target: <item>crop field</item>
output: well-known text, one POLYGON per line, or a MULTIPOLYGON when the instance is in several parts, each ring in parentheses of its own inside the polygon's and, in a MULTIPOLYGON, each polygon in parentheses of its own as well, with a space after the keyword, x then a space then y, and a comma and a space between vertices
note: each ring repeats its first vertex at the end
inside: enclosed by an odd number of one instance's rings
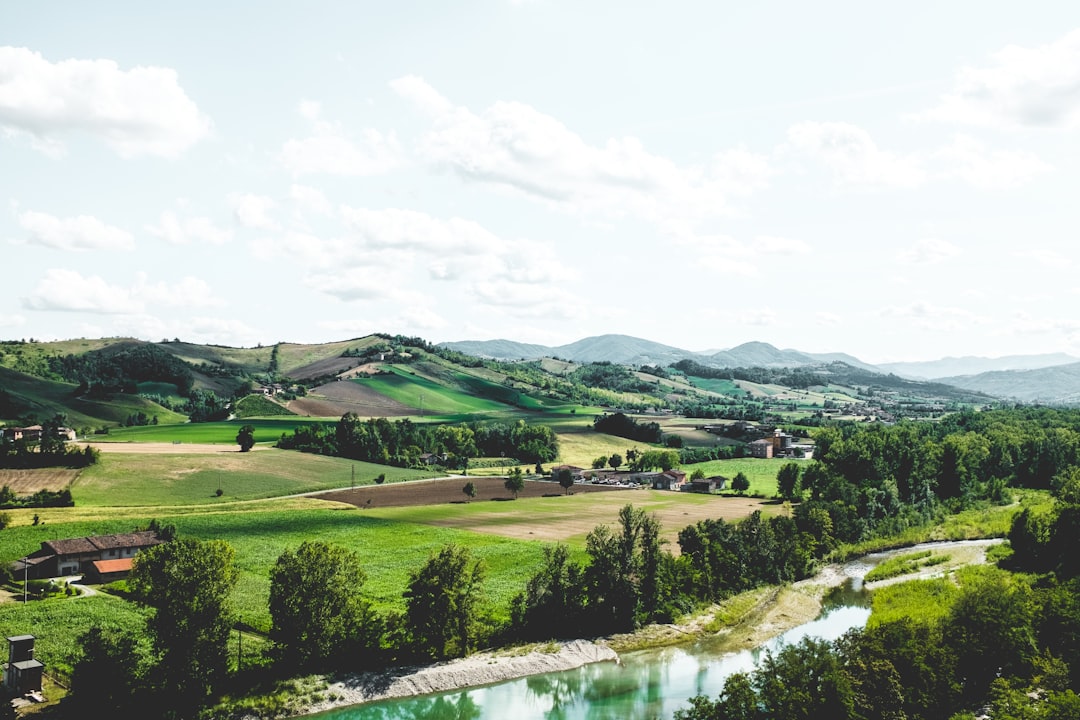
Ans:
MULTIPOLYGON (((490 499, 465 502, 461 489, 467 479, 444 480, 460 497, 432 503, 433 492, 422 483, 410 483, 393 488, 399 506, 387 507, 377 504, 380 488, 372 488, 356 499, 376 497, 366 515, 403 522, 429 524, 523 540, 559 541, 583 549, 586 535, 598 524, 616 525, 620 508, 629 504, 655 514, 662 526, 662 536, 668 543, 668 549, 678 554, 677 535, 682 528, 706 518, 741 519, 756 510, 771 514, 782 512, 782 506, 750 498, 735 498, 646 489, 627 489, 595 493, 596 486, 574 485, 571 495, 563 495, 561 487, 549 481, 528 481, 531 497, 522 496, 516 501, 494 502, 490 499), (403 495, 410 492, 414 493, 411 505, 403 495)), ((510 499, 511 495, 501 488, 502 480, 473 478, 478 487, 485 483, 493 485, 487 493, 491 498, 510 499)))
POLYGON ((79 505, 101 507, 211 505, 349 487, 355 478, 356 485, 372 484, 376 475, 385 474, 389 483, 433 476, 428 471, 397 468, 304 453, 268 448, 247 453, 233 452, 185 454, 181 450, 171 453, 102 453, 99 463, 84 470, 72 490, 79 505))
POLYGON ((507 407, 502 403, 493 400, 476 397, 465 392, 453 390, 416 374, 406 368, 393 366, 391 374, 374 375, 368 379, 352 381, 361 383, 399 403, 422 410, 424 414, 435 415, 450 415, 464 413, 494 413, 506 411, 507 407))
POLYGON ((18 495, 30 495, 40 490, 46 490, 54 492, 62 490, 70 486, 78 476, 80 471, 75 469, 61 468, 42 468, 40 469, 0 469, 0 487, 8 487, 18 495))
POLYGON ((360 416, 379 416, 384 417, 414 415, 418 413, 415 408, 392 399, 375 389, 368 382, 346 381, 342 380, 328 383, 313 388, 306 396, 290 402, 288 407, 296 413, 311 415, 322 415, 338 417, 348 412, 353 412, 360 416))
POLYGON ((291 433, 297 426, 319 422, 337 422, 339 417, 323 418, 297 417, 253 418, 241 420, 200 423, 188 423, 164 426, 161 425, 111 429, 107 435, 98 435, 93 437, 93 443, 128 442, 146 442, 211 443, 236 444, 236 436, 241 426, 249 424, 255 428, 255 440, 260 443, 275 442, 279 439, 282 433, 291 433))

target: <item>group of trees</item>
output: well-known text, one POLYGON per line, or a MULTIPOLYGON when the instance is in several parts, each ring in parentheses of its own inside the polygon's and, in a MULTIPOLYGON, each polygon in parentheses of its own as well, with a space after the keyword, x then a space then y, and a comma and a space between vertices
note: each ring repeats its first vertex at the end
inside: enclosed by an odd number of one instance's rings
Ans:
POLYGON ((135 395, 138 383, 149 381, 173 383, 179 394, 186 396, 192 389, 194 377, 189 366, 174 355, 152 344, 120 344, 76 355, 52 356, 48 358, 48 367, 55 377, 78 385, 77 395, 122 392, 135 395))
POLYGON ((282 448, 331 455, 401 467, 420 467, 423 463, 421 457, 426 451, 448 456, 448 466, 462 467, 469 457, 508 457, 527 463, 549 462, 557 456, 558 448, 555 433, 546 425, 528 424, 521 420, 511 423, 473 423, 450 425, 418 425, 406 418, 392 422, 383 417, 363 420, 353 413, 346 413, 333 427, 319 423, 296 428, 292 434, 283 434, 276 446, 282 448))
POLYGON ((756 720, 822 717, 851 720, 947 718, 973 720, 975 707, 996 720, 1074 720, 1080 717, 1080 699, 1074 690, 1080 686, 1080 563, 1076 562, 1077 526, 1075 519, 1080 513, 1080 468, 1068 468, 1053 478, 1055 508, 1042 516, 1026 511, 1016 518, 1009 536, 1015 553, 1001 564, 1008 569, 988 568, 968 575, 944 617, 936 621, 913 617, 879 623, 850 632, 834 643, 808 639, 767 654, 754 672, 731 675, 717 698, 694 697, 689 708, 676 713, 677 720, 756 720))
POLYGON ((641 442, 652 443, 660 443, 664 437, 659 424, 655 422, 640 422, 620 412, 600 415, 594 418, 593 429, 599 432, 641 442))

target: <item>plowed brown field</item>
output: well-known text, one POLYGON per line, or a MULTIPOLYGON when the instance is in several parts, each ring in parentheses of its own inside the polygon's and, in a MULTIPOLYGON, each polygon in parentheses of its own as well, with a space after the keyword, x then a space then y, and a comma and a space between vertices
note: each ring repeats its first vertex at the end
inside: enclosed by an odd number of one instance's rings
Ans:
POLYGON ((347 381, 336 381, 313 388, 306 397, 289 402, 287 406, 291 411, 303 415, 319 417, 338 417, 348 412, 353 412, 361 416, 404 416, 416 413, 416 409, 397 402, 358 383, 347 381))
POLYGON ((44 468, 42 469, 0 469, 0 486, 7 486, 18 495, 30 495, 40 490, 46 490, 55 492, 68 488, 78 475, 80 470, 63 468, 44 468))

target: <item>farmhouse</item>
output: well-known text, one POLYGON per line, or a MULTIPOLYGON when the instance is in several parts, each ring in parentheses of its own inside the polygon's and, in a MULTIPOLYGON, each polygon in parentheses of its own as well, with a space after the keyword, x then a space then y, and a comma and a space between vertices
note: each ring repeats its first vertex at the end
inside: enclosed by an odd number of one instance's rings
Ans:
POLYGON ((651 479, 651 486, 653 489, 674 490, 682 490, 686 482, 686 473, 678 470, 673 469, 656 474, 651 479))
POLYGON ((693 480, 682 487, 683 491, 709 494, 716 491, 725 489, 727 485, 728 479, 723 476, 713 476, 706 478, 693 480))
POLYGON ((39 579, 81 574, 92 575, 94 563, 99 561, 126 560, 126 570, 115 564, 105 566, 96 572, 114 575, 118 572, 130 571, 131 560, 140 550, 161 543, 154 531, 138 531, 131 533, 42 541, 40 549, 23 559, 15 562, 12 569, 16 575, 25 574, 28 578, 39 579))
POLYGON ((560 473, 564 470, 568 470, 575 482, 581 480, 585 471, 583 468, 576 466, 563 464, 565 465, 552 466, 551 471, 551 477, 557 479, 560 473))

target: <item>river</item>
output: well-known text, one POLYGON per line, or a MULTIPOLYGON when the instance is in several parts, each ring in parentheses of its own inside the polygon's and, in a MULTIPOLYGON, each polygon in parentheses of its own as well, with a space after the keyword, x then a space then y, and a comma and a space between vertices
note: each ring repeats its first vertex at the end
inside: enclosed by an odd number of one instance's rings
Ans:
MULTIPOLYGON (((677 709, 687 707, 689 698, 695 695, 717 696, 727 677, 736 672, 751 671, 762 654, 810 636, 832 641, 851 629, 864 626, 870 614, 870 594, 862 589, 862 578, 871 567, 895 552, 910 552, 929 545, 872 555, 845 565, 842 571, 849 579, 826 598, 822 613, 816 620, 795 627, 752 650, 730 652, 718 641, 705 639, 687 646, 645 650, 622 655, 619 662, 601 662, 566 671, 536 675, 486 686, 424 696, 403 698, 340 708, 308 717, 318 720, 646 720, 671 718, 677 709)), ((933 544, 940 549, 967 543, 933 544)))

